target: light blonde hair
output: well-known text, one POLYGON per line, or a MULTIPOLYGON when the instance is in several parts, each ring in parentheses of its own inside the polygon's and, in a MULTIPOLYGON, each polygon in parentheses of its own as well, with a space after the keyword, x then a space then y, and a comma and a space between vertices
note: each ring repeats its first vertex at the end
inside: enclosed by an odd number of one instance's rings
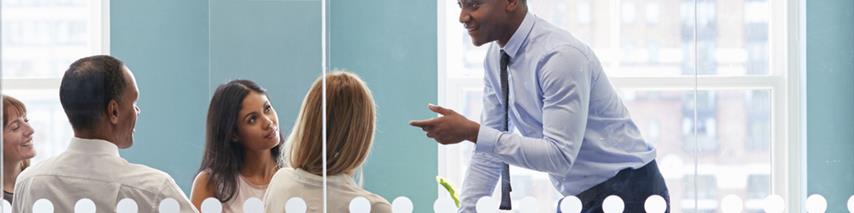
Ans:
MULTIPOLYGON (((326 75, 326 107, 327 121, 326 126, 327 142, 327 175, 336 175, 349 172, 361 166, 367 157, 373 141, 375 126, 375 104, 371 92, 364 83, 357 75, 343 71, 334 71, 326 75)), ((315 175, 323 175, 322 152, 322 79, 318 78, 313 84, 305 98, 294 128, 289 139, 291 144, 289 152, 289 162, 291 167, 304 170, 315 175)))

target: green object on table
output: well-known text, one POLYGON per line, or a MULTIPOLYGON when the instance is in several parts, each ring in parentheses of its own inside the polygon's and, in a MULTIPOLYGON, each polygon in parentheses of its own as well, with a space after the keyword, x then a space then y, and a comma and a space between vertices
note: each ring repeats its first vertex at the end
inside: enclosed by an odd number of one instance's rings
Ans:
POLYGON ((437 183, 444 187, 448 192, 453 200, 457 208, 460 208, 460 205, 459 196, 453 186, 446 180, 442 177, 438 176, 436 176, 437 183))

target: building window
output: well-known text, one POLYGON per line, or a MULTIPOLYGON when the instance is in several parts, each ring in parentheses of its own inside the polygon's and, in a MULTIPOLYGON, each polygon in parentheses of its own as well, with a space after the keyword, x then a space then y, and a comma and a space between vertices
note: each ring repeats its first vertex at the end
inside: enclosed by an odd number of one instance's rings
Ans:
POLYGON ((717 103, 715 93, 710 91, 700 91, 696 93, 687 93, 685 94, 683 103, 687 103, 682 107, 683 125, 683 148, 685 152, 713 153, 719 150, 719 144, 717 134, 717 103), (694 99, 696 94, 696 105, 694 99), (695 135, 697 140, 694 140, 695 135))
POLYGON ((683 186, 685 186, 685 191, 680 203, 683 211, 686 212, 706 212, 716 212, 715 210, 719 208, 718 193, 718 187, 717 180, 714 175, 706 175, 702 174, 696 176, 692 175, 686 175, 683 179, 683 186))
POLYGON ((771 135, 771 114, 770 110, 771 106, 771 101, 770 92, 766 90, 757 90, 749 93, 749 95, 745 97, 747 116, 748 127, 747 132, 748 137, 746 143, 746 149, 754 151, 767 151, 770 149, 771 135))

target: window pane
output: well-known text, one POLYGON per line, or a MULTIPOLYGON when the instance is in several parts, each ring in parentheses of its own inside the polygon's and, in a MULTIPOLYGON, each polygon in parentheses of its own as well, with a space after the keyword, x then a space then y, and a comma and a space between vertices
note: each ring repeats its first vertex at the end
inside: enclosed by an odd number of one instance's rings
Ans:
POLYGON ((767 0, 722 1, 718 0, 699 0, 698 4, 699 10, 697 14, 698 22, 698 45, 700 49, 699 54, 701 68, 699 73, 703 75, 765 75, 770 74, 769 67, 768 41, 770 5, 767 0))
POLYGON ((100 33, 99 26, 92 26, 91 18, 100 11, 93 11, 93 5, 99 1, 69 0, 3 0, 2 5, 2 71, 3 79, 26 78, 59 78, 70 63, 79 58, 93 54, 93 47, 98 41, 93 41, 92 36, 100 33))
MULTIPOLYGON (((681 29, 685 27, 681 25, 679 19, 664 19, 660 17, 683 17, 678 1, 651 1, 627 0, 621 1, 559 0, 529 1, 530 7, 534 14, 547 20, 551 23, 569 31, 577 38, 590 46, 597 55, 610 76, 678 76, 683 75, 681 62, 689 55, 685 55, 680 38, 681 29), (592 14, 590 20, 578 14, 592 14)), ((693 11, 683 14, 689 18, 693 18, 693 11)), ((693 24, 687 27, 693 28, 693 24)))
MULTIPOLYGON (((592 47, 610 76, 672 76, 691 75, 695 74, 694 52, 695 0, 631 0, 609 1, 573 0, 543 0, 529 2, 532 12, 545 20, 569 31, 579 39, 592 47)), ((770 8, 768 0, 742 0, 734 1, 712 0, 697 0, 696 23, 698 35, 696 39, 701 69, 697 70, 702 75, 769 75, 769 43, 768 36, 770 8)), ((483 60, 481 54, 477 61, 483 60)))
MULTIPOLYGON (((718 194, 717 201, 730 194, 736 195, 744 199, 744 204, 745 211, 756 211, 761 210, 760 202, 770 193, 771 175, 771 119, 771 90, 726 90, 722 91, 716 91, 714 115, 719 121, 717 125, 718 132, 717 141, 720 150, 711 152, 699 152, 698 157, 698 173, 713 175, 717 178, 718 194)), ((704 143, 704 140, 697 143, 704 143)))
MULTIPOLYGON (((696 0, 698 11, 694 12, 695 0, 632 0, 610 1, 574 0, 543 0, 528 2, 534 14, 557 26, 569 31, 574 36, 591 47, 602 63, 606 72, 612 77, 629 76, 651 77, 674 76, 711 75, 770 75, 769 33, 770 7, 767 0, 745 0, 733 1, 711 0, 696 0), (694 63, 698 57, 700 64, 694 63), (694 69, 697 64, 701 69, 694 69), (666 19, 658 17, 675 17, 666 19), (695 25, 697 34, 695 39, 695 25), (695 58, 695 44, 697 50, 695 58)), ((476 47, 472 45, 470 39, 457 21, 458 9, 454 5, 447 8, 448 13, 446 35, 448 36, 447 65, 454 68, 448 71, 449 77, 460 76, 482 76, 482 64, 487 45, 476 47)))
POLYGON ((732 90, 698 91, 696 108, 694 104, 694 91, 679 91, 622 90, 622 96, 645 139, 657 147, 657 159, 670 191, 673 212, 695 212, 695 197, 698 212, 715 211, 720 208, 720 201, 725 196, 733 194, 745 200, 744 210, 761 210, 760 201, 770 193, 771 150, 770 145, 770 115, 771 107, 769 90, 732 90), (697 122, 693 122, 695 108, 697 113, 697 122), (695 178, 695 159, 697 164, 697 173, 695 178), (696 124, 696 139, 693 133, 696 124))

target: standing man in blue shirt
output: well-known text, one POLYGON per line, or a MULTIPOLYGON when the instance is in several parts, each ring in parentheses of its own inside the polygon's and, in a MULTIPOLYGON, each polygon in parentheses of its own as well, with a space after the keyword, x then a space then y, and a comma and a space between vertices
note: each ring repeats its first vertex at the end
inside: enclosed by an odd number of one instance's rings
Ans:
POLYGON ((605 74, 599 61, 591 49, 567 32, 528 12, 526 0, 458 0, 461 10, 459 20, 467 30, 475 46, 491 43, 484 63, 485 75, 482 121, 478 124, 451 110, 430 104, 429 109, 444 116, 409 123, 424 130, 429 137, 442 144, 455 144, 465 140, 475 143, 476 148, 463 185, 461 212, 473 212, 477 199, 490 195, 501 177, 501 209, 511 209, 509 194, 510 188, 508 164, 548 173, 555 188, 564 196, 575 195, 582 201, 584 212, 601 212, 602 201, 609 195, 617 195, 624 199, 626 212, 644 212, 644 201, 651 195, 661 195, 669 203, 668 191, 655 161, 656 149, 644 141, 639 130, 605 74))

